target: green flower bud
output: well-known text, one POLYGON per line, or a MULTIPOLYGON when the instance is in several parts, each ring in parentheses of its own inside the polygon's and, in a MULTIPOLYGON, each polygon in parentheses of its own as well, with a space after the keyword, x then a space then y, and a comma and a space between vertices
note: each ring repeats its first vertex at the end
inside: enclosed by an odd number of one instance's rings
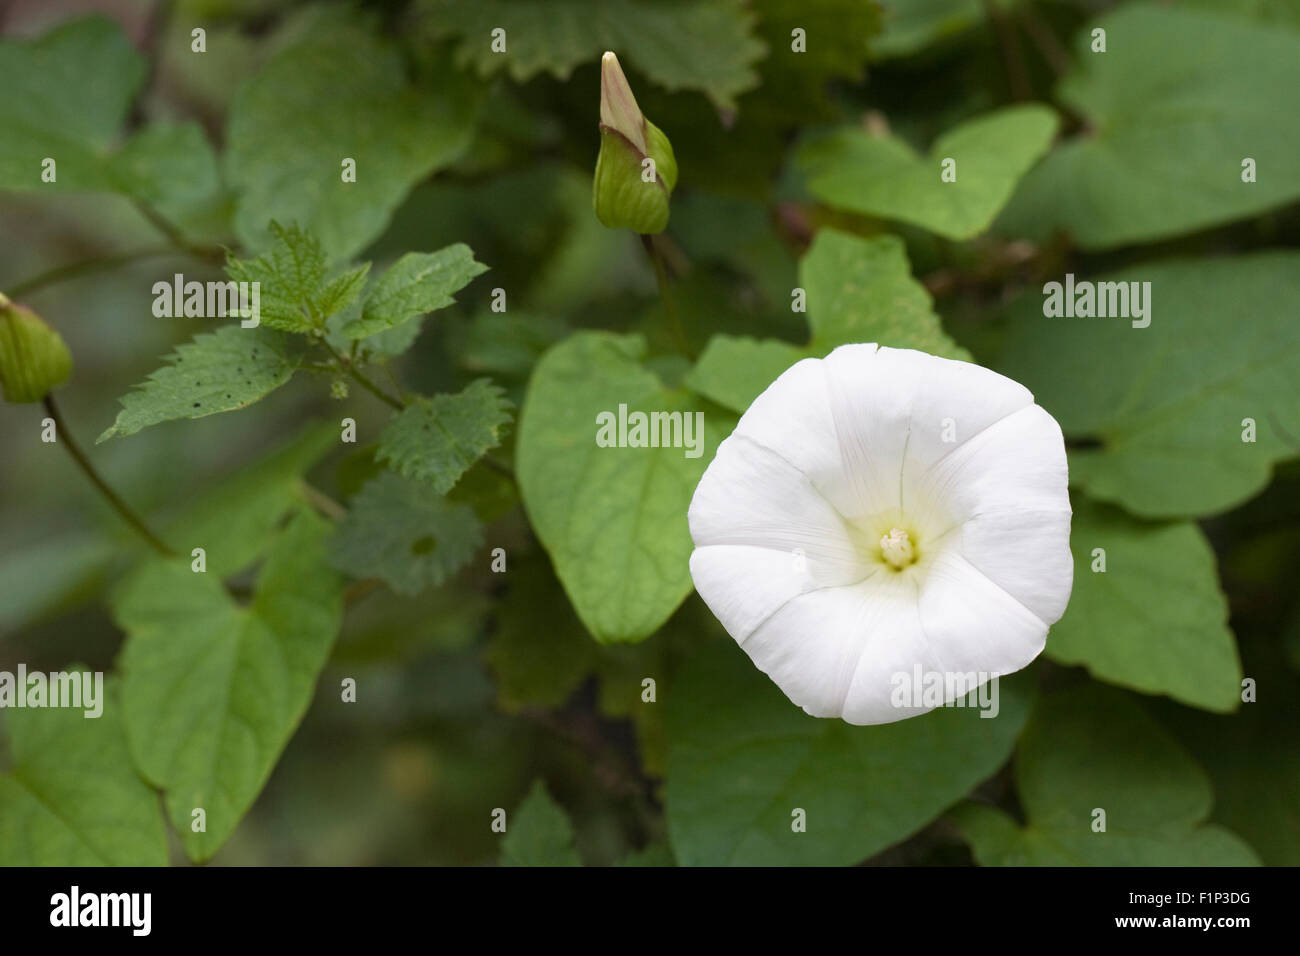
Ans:
POLYGON ((677 164, 668 137, 642 115, 615 54, 607 51, 602 59, 600 118, 601 145, 594 178, 594 208, 599 221, 609 228, 627 228, 642 234, 655 234, 665 230, 669 217, 669 200, 678 176, 677 164))
POLYGON ((32 311, 0 294, 0 386, 7 401, 15 403, 39 403, 54 388, 69 379, 72 367, 71 355, 60 335, 32 311))

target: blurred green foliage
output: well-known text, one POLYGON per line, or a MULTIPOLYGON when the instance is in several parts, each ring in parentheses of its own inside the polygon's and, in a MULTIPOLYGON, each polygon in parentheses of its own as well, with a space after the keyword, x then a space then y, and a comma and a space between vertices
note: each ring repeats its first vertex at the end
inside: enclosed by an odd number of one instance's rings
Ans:
POLYGON ((1300 11, 1291 0, 1187 4, 945 0, 530 0, 294 3, 287 0, 113 0, 88 17, 33 2, 10 4, 0 58, 0 290, 40 313, 69 342, 75 373, 58 397, 67 423, 105 477, 182 558, 153 555, 41 432, 38 406, 0 406, 0 670, 89 668, 111 672, 104 719, 34 709, 0 714, 0 862, 281 864, 1300 863, 1300 395, 1299 116, 1286 98, 1300 60, 1300 11), (948 708, 891 726, 858 727, 806 717, 749 663, 691 591, 685 509, 714 448, 754 397, 795 360, 852 341, 878 341, 976 361, 1023 381, 1065 428, 1073 481, 1076 593, 1041 662, 1005 683, 1000 719, 948 708), (603 229, 591 211, 601 53, 619 51, 640 106, 671 139, 681 173, 659 250, 669 272, 670 306, 636 235, 603 229), (595 413, 625 404, 704 414, 704 454, 590 455, 595 413), (1157 317, 1138 333, 1120 319, 1043 319, 1038 289, 1066 275, 1152 282, 1157 317), (154 286, 184 278, 261 280, 265 330, 153 313, 154 286), (971 161, 957 194, 923 171, 952 151, 971 161), (1087 830, 1095 807, 1109 807, 1111 838, 1087 830), (808 832, 791 831, 791 807, 807 811, 808 832), (1095 547, 1107 549, 1107 574, 1091 573, 1095 547), (204 548, 206 575, 186 566, 204 548))

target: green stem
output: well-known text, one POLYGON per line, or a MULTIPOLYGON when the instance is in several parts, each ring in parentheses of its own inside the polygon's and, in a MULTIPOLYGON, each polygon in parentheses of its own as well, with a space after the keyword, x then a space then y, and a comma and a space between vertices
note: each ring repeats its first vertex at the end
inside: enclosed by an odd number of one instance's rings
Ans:
POLYGON ((482 460, 486 467, 507 479, 512 483, 517 483, 514 471, 507 465, 489 454, 483 456, 482 460))
POLYGON ((653 266, 670 333, 680 351, 688 357, 695 357, 670 288, 669 278, 662 254, 653 236, 642 234, 640 238, 653 266))
POLYGON ((340 504, 324 492, 305 481, 299 481, 297 487, 301 497, 323 515, 336 522, 344 519, 348 511, 340 504))
POLYGON ((57 442, 65 447, 79 467, 119 515, 160 554, 166 557, 176 557, 177 553, 152 532, 144 522, 109 485, 96 470, 73 437, 56 405, 52 393, 48 393, 43 400, 44 407, 55 424, 57 442))
POLYGON ((10 286, 6 291, 11 298, 17 298, 62 281, 111 269, 138 261, 162 256, 186 254, 173 246, 167 245, 139 249, 121 253, 88 259, 54 268, 10 286))
POLYGON ((322 336, 318 340, 333 357, 341 369, 346 372, 360 384, 378 398, 399 411, 405 410, 406 406, 403 402, 385 392, 361 372, 348 359, 337 350, 322 336))
POLYGON ((222 247, 191 242, 184 235, 181 230, 160 213, 143 201, 135 200, 132 205, 178 249, 198 258, 221 264, 226 261, 225 251, 222 247))

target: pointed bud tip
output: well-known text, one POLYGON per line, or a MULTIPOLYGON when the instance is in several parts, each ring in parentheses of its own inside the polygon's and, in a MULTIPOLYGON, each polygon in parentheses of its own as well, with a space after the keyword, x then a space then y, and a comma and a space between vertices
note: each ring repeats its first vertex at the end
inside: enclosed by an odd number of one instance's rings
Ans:
POLYGON ((617 132, 625 138, 643 155, 648 153, 645 130, 645 120, 616 55, 610 50, 602 56, 601 79, 600 122, 604 127, 617 132))

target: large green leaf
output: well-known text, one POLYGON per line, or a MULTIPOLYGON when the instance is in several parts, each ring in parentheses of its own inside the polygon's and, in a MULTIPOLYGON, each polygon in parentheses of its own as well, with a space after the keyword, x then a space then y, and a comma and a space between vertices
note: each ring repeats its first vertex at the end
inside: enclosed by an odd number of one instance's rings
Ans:
POLYGON ((1115 502, 1140 515, 1158 517, 1201 515, 1226 510, 1253 496, 1269 482, 1273 463, 1299 454, 1287 424, 1300 421, 1300 328, 1292 304, 1300 299, 1300 253, 1269 252, 1231 258, 1172 261, 1099 276, 1093 281, 1150 282, 1149 327, 1134 328, 1129 318, 1045 318, 1043 295, 1027 294, 1013 310, 1001 371, 1031 388, 1040 404, 1057 418, 1067 436, 1098 439, 1099 447, 1082 447, 1071 452, 1071 480, 1099 499, 1115 502), (1244 419, 1255 421, 1256 441, 1243 441, 1244 419))
POLYGON ((1228 605, 1219 587, 1214 553, 1201 531, 1191 522, 1151 524, 1132 519, 1116 509, 1097 505, 1075 494, 1071 538, 1075 569, 1073 592, 1065 616, 1051 628, 1046 654, 1061 663, 1085 665, 1096 678, 1144 692, 1166 694, 1182 702, 1214 711, 1232 711, 1238 706, 1242 672, 1233 635, 1227 625, 1228 605))
POLYGON ((147 380, 118 400, 122 407, 113 424, 100 435, 96 443, 121 435, 131 435, 148 426, 177 419, 195 419, 248 406, 288 382, 297 367, 301 352, 299 346, 287 335, 267 329, 229 325, 213 333, 198 334, 192 342, 181 345, 164 360, 168 363, 148 376, 147 380))
POLYGON ((191 501, 164 529, 162 537, 185 557, 196 548, 203 547, 207 572, 221 578, 243 570, 267 549, 279 530, 285 516, 295 503, 302 501, 302 476, 339 441, 339 427, 329 423, 306 425, 301 432, 275 450, 229 474, 225 474, 191 501))
POLYGON ((685 514, 695 487, 733 420, 708 411, 689 393, 669 387, 641 363, 647 349, 641 336, 583 331, 547 351, 536 367, 520 418, 517 452, 517 469, 524 503, 535 531, 552 558, 556 571, 585 627, 602 643, 641 640, 660 626, 692 589, 688 561, 692 546, 685 514), (686 422, 691 422, 694 450, 686 447, 600 447, 597 443, 599 414, 619 415, 621 405, 631 412, 679 414, 678 436, 684 446, 686 422), (704 414, 702 434, 694 427, 696 413, 704 414))
POLYGON ((681 865, 852 865, 913 834, 993 773, 1007 760, 1028 711, 1028 681, 1020 677, 1000 680, 998 715, 990 720, 972 708, 942 708, 925 715, 887 725, 856 727, 839 720, 813 718, 802 712, 730 640, 700 649, 665 696, 669 730, 667 817, 672 847, 681 865), (792 831, 792 812, 798 808, 806 811, 806 832, 792 831))
POLYGON ((167 213, 176 215, 192 203, 209 199, 218 188, 215 156, 198 124, 147 126, 123 144, 119 135, 132 103, 145 80, 147 66, 115 21, 99 15, 66 22, 38 38, 0 41, 0 177, 0 190, 95 190, 121 193, 147 202, 167 213), (42 163, 47 158, 55 160, 56 180, 44 182, 42 163))
POLYGON ((1170 866, 1251 865, 1258 862, 1253 851, 1234 834, 1216 825, 1203 825, 1214 801, 1209 781, 1194 760, 1123 692, 1090 683, 1038 699, 1017 751, 1016 780, 1027 823, 1022 827, 1001 811, 985 805, 966 804, 952 814, 983 865, 1045 865, 1170 866), (1105 832, 1093 831, 1096 809, 1105 810, 1105 832))
POLYGON ((605 50, 617 51, 652 81, 670 90, 689 89, 704 91, 719 108, 733 108, 735 96, 758 84, 754 64, 764 54, 764 45, 751 34, 752 16, 738 0, 548 0, 544 3, 513 0, 424 0, 420 7, 434 35, 453 34, 461 38, 456 55, 462 64, 471 64, 484 77, 506 69, 516 82, 523 82, 544 71, 564 80, 578 64, 597 60, 605 50), (505 52, 494 49, 493 39, 496 28, 505 30, 505 52))
POLYGON ((69 22, 36 39, 9 39, 0 44, 0 127, 5 131, 0 140, 0 186, 7 189, 41 189, 41 163, 45 157, 56 159, 59 185, 74 188, 101 188, 107 184, 102 159, 108 154, 145 75, 145 64, 115 22, 105 17, 95 16, 69 22))
POLYGON ((1055 151, 1027 177, 999 223, 997 231, 1043 239, 1056 229, 1066 229, 1083 248, 1101 249, 1164 238, 1250 216, 1300 197, 1300 113, 1287 107, 1284 92, 1300 86, 1300 34, 1213 13, 1149 4, 1125 4, 1078 31, 1074 44, 1078 66, 1058 87, 1059 100, 1086 118, 1085 132, 1055 151), (1108 39, 1105 53, 1091 53, 1093 28, 1105 29, 1108 39), (1241 181, 1245 158, 1256 160, 1257 182, 1241 181))
POLYGON ((507 821, 506 835, 502 839, 502 851, 501 864, 507 866, 581 866, 581 861, 574 845, 574 831, 566 813, 550 796, 540 778, 533 785, 524 801, 507 821))
POLYGON ((686 380, 689 387, 713 401, 742 413, 759 393, 792 364, 804 357, 822 357, 841 344, 873 342, 892 347, 911 348, 954 359, 969 360, 971 356, 944 333, 927 289, 912 277, 903 241, 892 235, 863 239, 828 229, 820 230, 799 265, 800 288, 804 288, 812 341, 803 348, 779 341, 717 335, 710 342, 686 380))
POLYGON ((361 27, 327 21, 279 53, 244 85, 234 100, 228 120, 225 171, 239 197, 234 222, 240 239, 250 248, 263 245, 267 221, 296 222, 319 237, 327 255, 334 260, 346 259, 376 238, 413 185, 454 160, 469 142, 478 100, 477 90, 450 73, 417 86, 409 81, 405 63, 393 45, 361 27), (356 161, 356 182, 343 182, 343 159, 356 161))
MULTIPOLYGON (((165 828, 155 793, 139 778, 131 764, 122 725, 122 710, 116 682, 105 682, 102 714, 91 719, 80 708, 8 709, 5 718, 12 764, 8 772, 0 776, 0 866, 166 865, 168 858, 165 828)), ((61 668, 66 673, 90 673, 79 664, 61 668)))
POLYGON ((302 509, 276 541, 258 577, 251 604, 236 604, 213 573, 193 573, 187 563, 158 561, 147 564, 124 583, 112 601, 115 619, 128 636, 120 657, 127 736, 136 766, 152 784, 165 791, 166 809, 190 858, 207 861, 220 848, 257 796, 310 703, 317 680, 339 628, 342 608, 340 580, 324 563, 329 523, 302 509), (192 812, 199 807, 206 812, 206 830, 194 833, 192 812))
POLYGON ((1300 716, 1295 703, 1300 700, 1300 679, 1287 670, 1278 649, 1270 649, 1263 657, 1247 660, 1247 674, 1256 679, 1255 698, 1229 717, 1171 709, 1167 726, 1208 770, 1215 788, 1215 805, 1212 819, 1246 838, 1267 865, 1300 866, 1300 716))
POLYGON ((1047 151, 1058 126, 1052 110, 1035 104, 1007 108, 966 122, 940 137, 925 156, 918 155, 906 142, 891 136, 878 136, 858 128, 843 128, 804 143, 795 160, 807 174, 809 191, 822 200, 839 208, 914 224, 948 238, 966 239, 983 232, 1008 200, 1021 176, 1047 151), (949 158, 955 162, 955 179, 947 183, 941 178, 942 164, 949 158))

